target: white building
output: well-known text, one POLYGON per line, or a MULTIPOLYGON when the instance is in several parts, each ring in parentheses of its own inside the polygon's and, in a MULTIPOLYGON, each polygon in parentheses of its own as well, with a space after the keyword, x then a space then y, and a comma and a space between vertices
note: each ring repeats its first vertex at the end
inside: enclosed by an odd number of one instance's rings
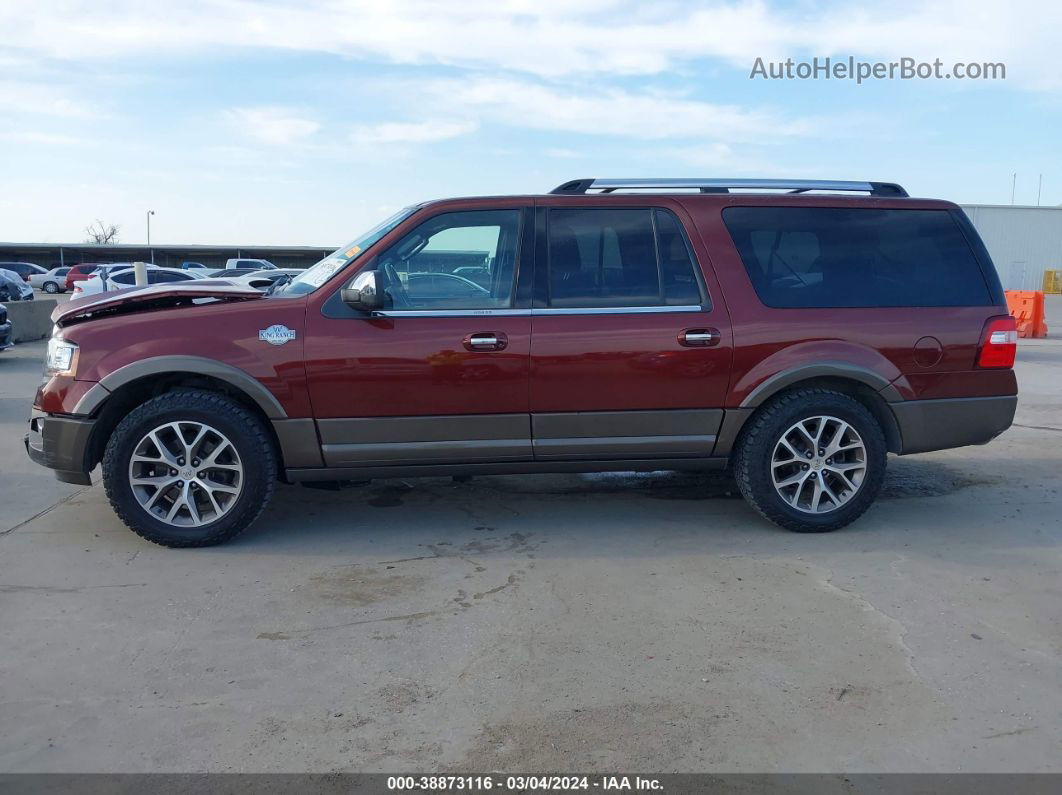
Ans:
POLYGON ((982 238, 999 273, 1004 289, 1021 290, 1042 290, 1044 270, 1062 270, 1062 207, 995 205, 961 205, 982 238))

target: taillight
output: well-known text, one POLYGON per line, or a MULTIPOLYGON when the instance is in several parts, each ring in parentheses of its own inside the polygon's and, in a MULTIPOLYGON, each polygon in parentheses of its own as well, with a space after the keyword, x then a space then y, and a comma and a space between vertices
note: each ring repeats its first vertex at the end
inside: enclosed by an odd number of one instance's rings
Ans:
POLYGON ((986 323, 982 336, 977 366, 983 368, 1012 368, 1015 361, 1018 337, 1016 322, 1012 316, 1007 315, 990 318, 986 323))

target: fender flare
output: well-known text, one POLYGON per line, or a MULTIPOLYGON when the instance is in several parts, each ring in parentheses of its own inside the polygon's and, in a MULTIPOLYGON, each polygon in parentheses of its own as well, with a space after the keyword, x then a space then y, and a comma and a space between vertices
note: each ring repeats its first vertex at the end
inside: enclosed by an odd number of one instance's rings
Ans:
POLYGON ((902 400, 901 394, 891 382, 880 374, 868 368, 844 362, 819 362, 811 364, 800 365, 779 372, 769 377, 756 386, 740 404, 740 408, 755 408, 780 391, 798 382, 815 378, 828 377, 837 377, 860 382, 877 392, 888 403, 898 402, 902 400))
POLYGON ((275 395, 250 374, 236 367, 205 357, 177 355, 169 355, 145 359, 128 364, 108 374, 89 390, 78 402, 73 412, 78 415, 92 415, 99 409, 111 393, 137 380, 155 375, 179 373, 209 376, 225 382, 238 389, 252 399, 270 420, 287 419, 287 413, 275 395))

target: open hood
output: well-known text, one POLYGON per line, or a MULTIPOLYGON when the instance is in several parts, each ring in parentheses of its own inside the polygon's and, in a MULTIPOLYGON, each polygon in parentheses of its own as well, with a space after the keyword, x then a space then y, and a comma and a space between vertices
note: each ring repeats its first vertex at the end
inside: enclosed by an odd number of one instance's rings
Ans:
POLYGON ((84 296, 57 306, 51 316, 52 322, 62 326, 96 317, 201 303, 207 298, 222 302, 263 299, 264 293, 252 287, 221 279, 209 279, 182 282, 164 283, 129 288, 84 296))

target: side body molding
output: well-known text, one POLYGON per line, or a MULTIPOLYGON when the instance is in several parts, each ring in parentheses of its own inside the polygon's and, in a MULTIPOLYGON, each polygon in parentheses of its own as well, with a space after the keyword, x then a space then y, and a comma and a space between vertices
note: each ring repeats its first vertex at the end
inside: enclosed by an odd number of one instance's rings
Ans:
POLYGON ((282 405, 272 393, 255 378, 239 368, 205 357, 173 355, 149 358, 128 364, 108 374, 79 400, 75 408, 76 415, 92 415, 112 392, 136 380, 153 375, 179 373, 210 376, 226 382, 248 395, 271 420, 286 419, 287 415, 282 405))

